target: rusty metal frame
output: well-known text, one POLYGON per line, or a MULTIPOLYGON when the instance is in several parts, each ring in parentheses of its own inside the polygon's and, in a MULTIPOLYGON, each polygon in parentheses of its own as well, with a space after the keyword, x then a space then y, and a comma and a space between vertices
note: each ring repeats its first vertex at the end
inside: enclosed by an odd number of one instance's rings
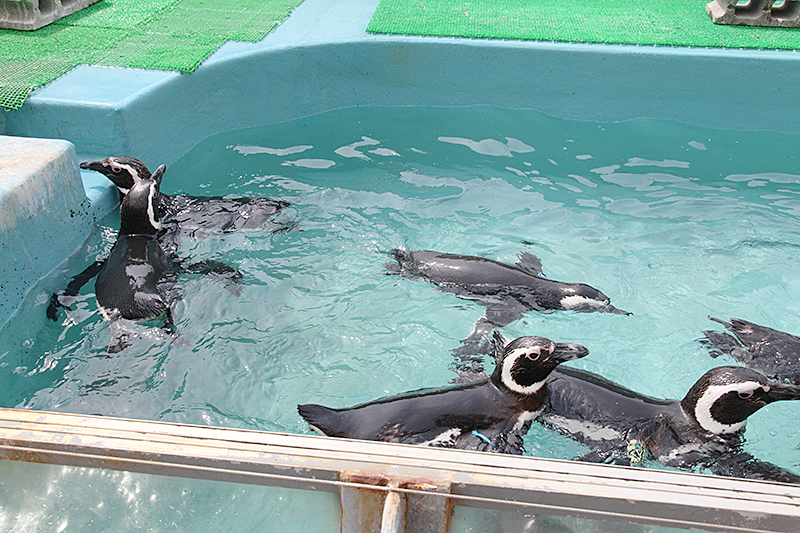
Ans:
POLYGON ((800 490, 798 486, 692 474, 534 458, 319 437, 35 411, 0 409, 0 459, 122 470, 141 473, 315 490, 337 491, 347 487, 451 499, 451 504, 625 522, 710 531, 743 532, 781 532, 794 530, 800 518, 800 490), (342 472, 357 472, 389 481, 367 485, 357 478, 341 476, 342 472), (449 493, 424 490, 424 483, 449 487, 449 493))

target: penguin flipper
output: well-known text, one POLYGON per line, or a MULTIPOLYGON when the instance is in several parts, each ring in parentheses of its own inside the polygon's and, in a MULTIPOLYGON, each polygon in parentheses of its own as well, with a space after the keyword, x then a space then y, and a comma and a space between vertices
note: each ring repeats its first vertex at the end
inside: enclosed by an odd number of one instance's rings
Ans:
POLYGON ((57 307, 68 307, 73 303, 80 292, 81 288, 97 275, 102 269, 107 259, 103 259, 94 262, 80 273, 73 277, 64 290, 59 293, 52 293, 46 312, 47 316, 50 320, 57 321, 57 307))
POLYGON ((522 438, 530 427, 530 421, 518 429, 510 428, 506 426, 465 431, 457 438, 453 447, 459 449, 494 452, 515 455, 523 455, 525 451, 522 438))
POLYGON ((140 337, 138 333, 126 327, 117 320, 113 320, 110 324, 111 339, 107 349, 109 356, 123 351, 127 349, 131 346, 132 342, 140 337))
POLYGON ((800 476, 771 463, 757 459, 749 453, 739 450, 733 450, 732 452, 716 458, 707 465, 710 471, 714 474, 740 478, 796 484, 800 483, 800 476))
POLYGON ((312 430, 328 436, 341 437, 350 437, 342 427, 338 427, 342 425, 343 417, 340 413, 330 408, 315 404, 298 405, 298 412, 303 419, 307 422, 312 430))
POLYGON ((537 257, 527 252, 518 253, 518 260, 516 264, 519 268, 529 273, 538 277, 545 277, 543 271, 541 260, 537 257))
POLYGON ((504 327, 521 318, 524 312, 529 309, 514 300, 508 303, 494 303, 486 306, 486 310, 483 319, 493 326, 500 328, 504 327))
POLYGON ((203 274, 222 284, 227 290, 236 296, 241 295, 241 287, 238 285, 243 276, 240 271, 222 262, 213 260, 205 260, 194 263, 190 263, 183 266, 186 270, 196 273, 203 274))

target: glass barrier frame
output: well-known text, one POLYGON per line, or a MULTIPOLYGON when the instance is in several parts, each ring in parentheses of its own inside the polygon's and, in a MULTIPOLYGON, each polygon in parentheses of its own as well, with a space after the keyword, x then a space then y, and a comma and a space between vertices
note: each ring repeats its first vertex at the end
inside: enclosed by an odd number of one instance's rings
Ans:
POLYGON ((708 531, 779 532, 795 530, 800 516, 800 487, 794 485, 627 467, 343 439, 47 412, 0 408, 0 459, 110 469, 152 474, 292 488, 341 492, 348 488, 448 500, 447 504, 506 510, 708 531))

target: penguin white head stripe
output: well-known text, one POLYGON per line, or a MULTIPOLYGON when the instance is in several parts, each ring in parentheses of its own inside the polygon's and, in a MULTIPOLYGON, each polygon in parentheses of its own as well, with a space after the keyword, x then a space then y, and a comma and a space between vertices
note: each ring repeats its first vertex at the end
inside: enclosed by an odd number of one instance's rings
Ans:
POLYGON ((152 227, 157 230, 161 229, 161 223, 156 213, 158 196, 159 192, 158 186, 155 181, 151 181, 148 185, 149 190, 148 197, 147 212, 149 221, 152 227))
POLYGON ((125 164, 116 160, 116 158, 109 158, 102 163, 102 164, 110 169, 113 173, 118 174, 124 171, 128 172, 135 183, 143 179, 139 174, 139 172, 135 166, 129 164, 125 164))
POLYGON ((769 403, 781 400, 800 400, 800 387, 786 383, 771 381, 757 371, 745 367, 725 366, 711 369, 694 384, 681 402, 681 406, 686 414, 692 416, 704 430, 717 435, 727 435, 742 431, 748 417, 769 403))
POLYGON ((753 396, 758 391, 769 392, 769 387, 757 382, 749 381, 748 382, 709 386, 695 404, 694 413, 695 419, 705 430, 718 435, 736 433, 745 427, 746 419, 732 423, 723 423, 717 420, 712 412, 713 405, 730 393, 735 393, 743 399, 753 396))
POLYGON ((129 192, 122 201, 120 212, 120 234, 127 235, 155 235, 162 226, 158 214, 158 208, 160 196, 159 191, 159 181, 165 170, 165 166, 161 165, 152 176, 153 179, 141 180, 133 185, 129 192))
POLYGON ((123 195, 128 193, 135 183, 152 178, 151 174, 147 167, 139 160, 131 157, 123 156, 112 156, 100 161, 85 161, 80 164, 80 169, 92 170, 101 173, 111 180, 118 188, 123 195))
POLYGON ((500 334, 496 332, 494 341, 496 350, 502 350, 502 356, 497 358, 498 364, 492 379, 498 384, 515 393, 526 395, 535 394, 541 390, 548 375, 559 363, 583 357, 589 353, 585 346, 575 343, 556 343, 546 338, 533 336, 521 337, 509 342, 500 334))

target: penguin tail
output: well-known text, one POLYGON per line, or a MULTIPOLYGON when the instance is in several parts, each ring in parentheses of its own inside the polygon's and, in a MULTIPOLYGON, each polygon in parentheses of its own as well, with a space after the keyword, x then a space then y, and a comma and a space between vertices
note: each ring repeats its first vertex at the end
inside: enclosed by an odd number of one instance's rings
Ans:
POLYGON ((136 332, 124 326, 117 321, 113 321, 110 326, 111 334, 111 340, 107 349, 109 355, 111 355, 122 352, 130 347, 134 340, 140 338, 140 335, 136 332))
POLYGON ((709 331, 704 331, 705 338, 700 339, 700 343, 708 349, 710 356, 714 358, 728 354, 732 354, 734 350, 741 349, 741 345, 736 340, 733 336, 723 332, 709 331))
POLYGON ((398 263, 387 263, 384 265, 387 271, 387 274, 394 275, 404 275, 409 267, 413 265, 414 262, 413 253, 399 248, 389 250, 389 255, 393 257, 398 263))
POLYGON ((334 428, 335 421, 341 418, 340 414, 334 410, 320 405, 312 404, 306 404, 302 405, 298 405, 298 411, 300 415, 309 425, 312 430, 322 435, 333 436, 346 436, 334 428))

